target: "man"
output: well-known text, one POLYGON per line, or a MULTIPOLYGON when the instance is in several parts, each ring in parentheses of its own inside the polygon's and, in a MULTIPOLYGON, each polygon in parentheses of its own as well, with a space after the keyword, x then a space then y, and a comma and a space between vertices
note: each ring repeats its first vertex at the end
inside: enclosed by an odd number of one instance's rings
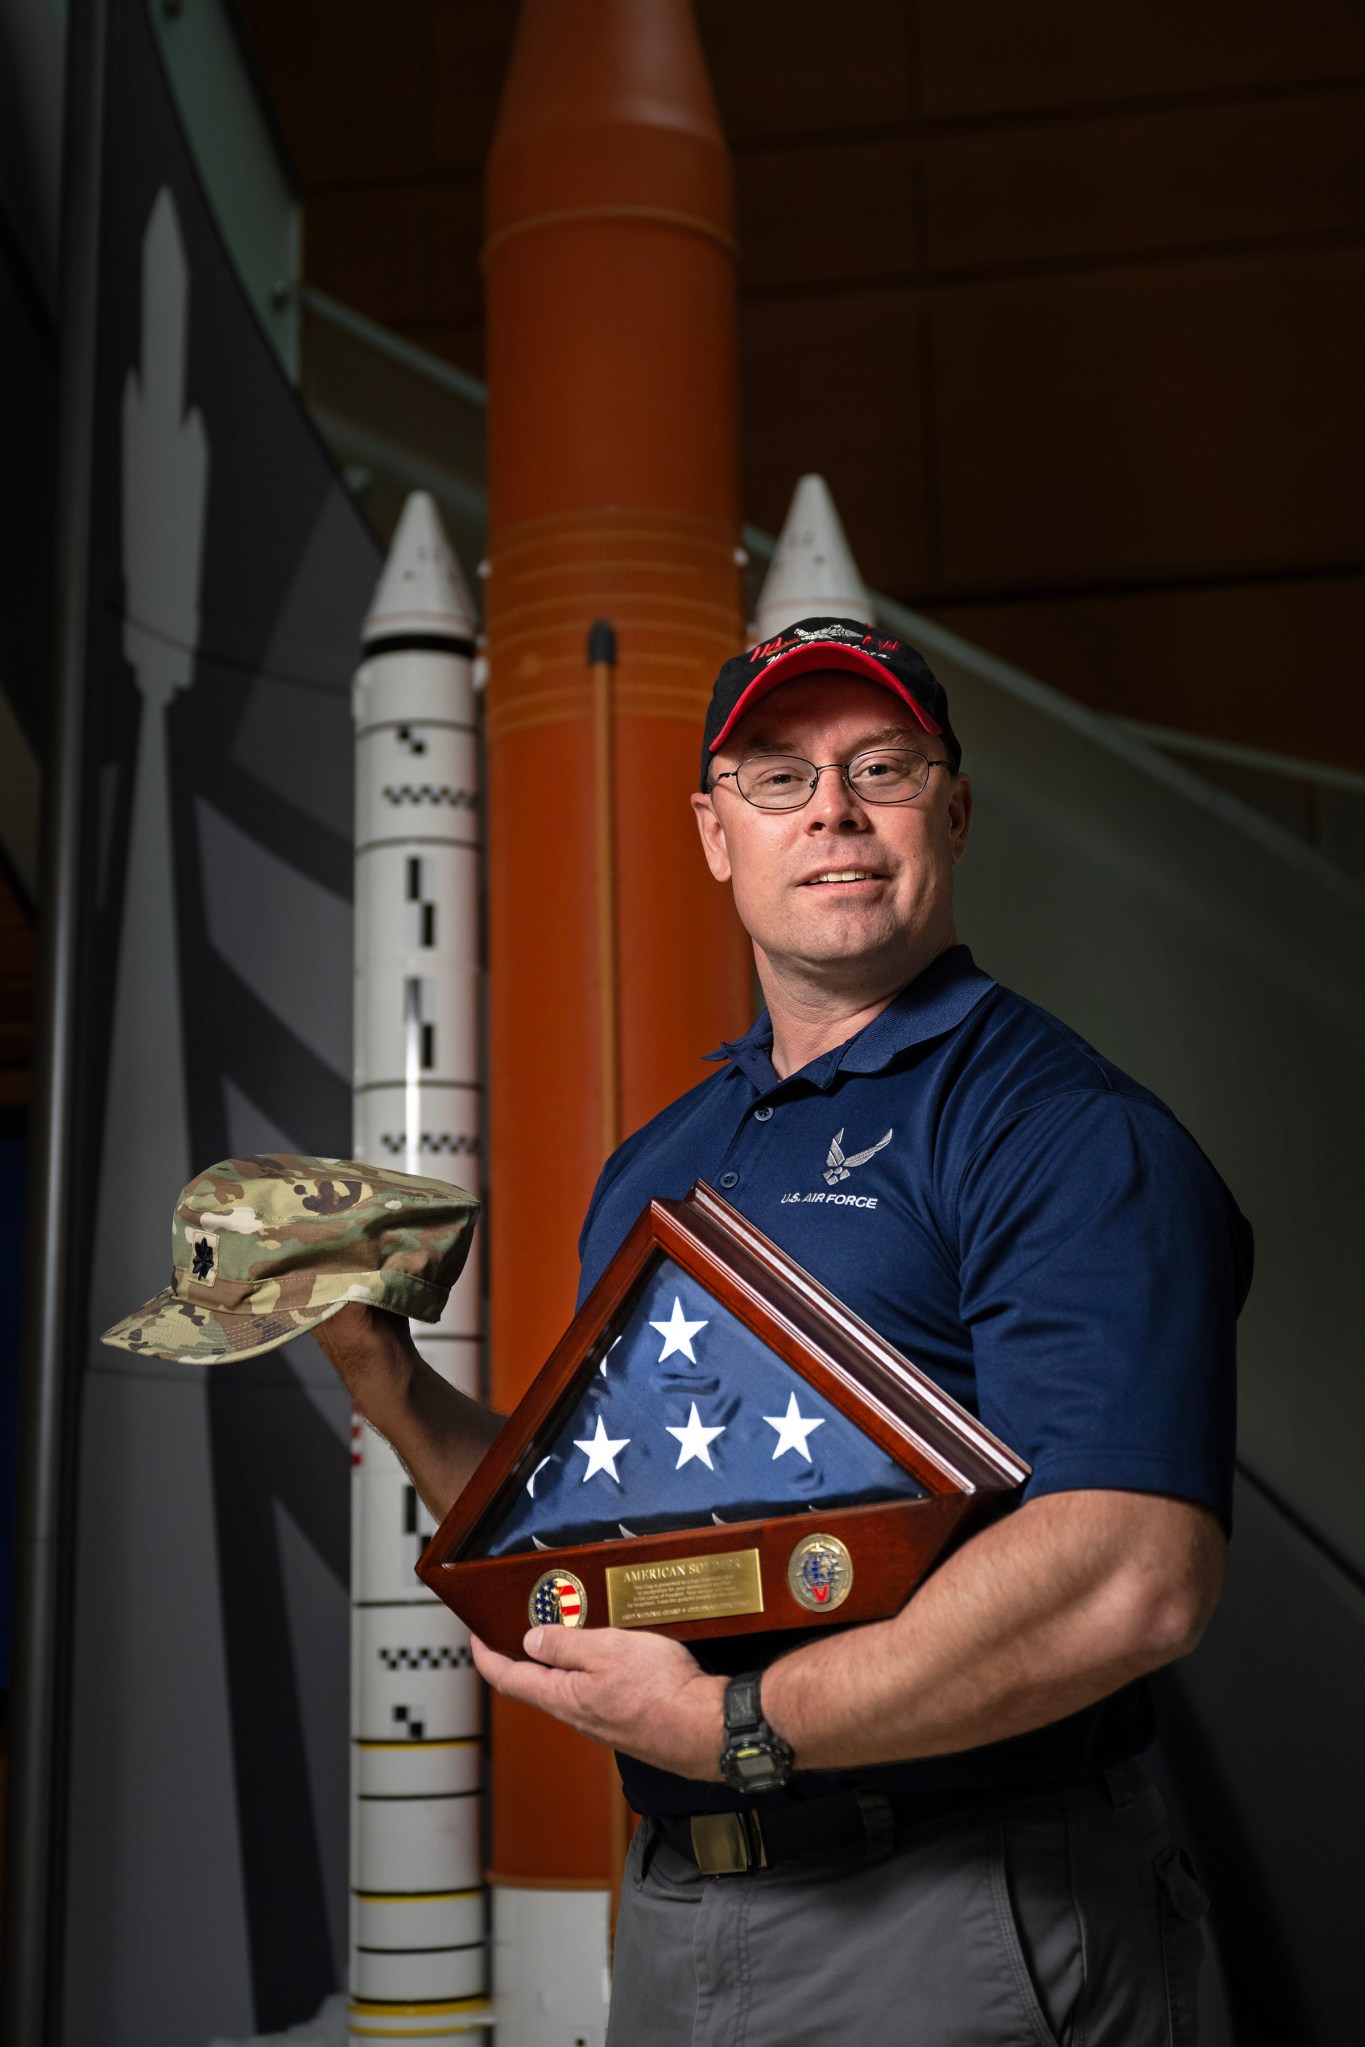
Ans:
MULTIPOLYGON (((1124 2047, 1193 2042, 1202 1893, 1166 1837, 1160 1802, 1133 1759, 1152 1737, 1142 1677, 1194 1646, 1219 1596, 1231 1480, 1233 1327, 1249 1279, 1249 1232, 1215 1173, 1168 1111, 1060 1024, 990 981, 956 939, 951 882, 969 836, 971 793, 941 687, 914 650, 847 620, 808 620, 720 671, 707 724, 701 792, 692 798, 705 858, 749 930, 768 1009, 721 1069, 625 1143, 603 1170, 581 1238, 585 1293, 650 1195, 679 1195, 700 1174, 1028 1459, 1034 1472, 1019 1509, 965 1542, 892 1620, 794 1640, 768 1636, 688 1648, 648 1632, 532 1630, 523 1661, 475 1650, 487 1681, 617 1748, 630 1802, 642 1813, 624 1883, 613 1983, 612 2044, 743 2041, 750 2047, 826 2041, 855 2027, 933 2047, 1055 2042, 1124 2047), (750 1869, 708 1875, 706 1814, 743 1810, 750 1869), (819 1180, 834 1143, 863 1161, 853 1204, 789 1199, 819 1180), (767 1754, 770 1789, 757 1799, 732 1788, 735 1731, 767 1754)), ((349 1310, 317 1332, 362 1408, 397 1447, 434 1512, 446 1509, 498 1425, 415 1363, 398 1324, 349 1310)))

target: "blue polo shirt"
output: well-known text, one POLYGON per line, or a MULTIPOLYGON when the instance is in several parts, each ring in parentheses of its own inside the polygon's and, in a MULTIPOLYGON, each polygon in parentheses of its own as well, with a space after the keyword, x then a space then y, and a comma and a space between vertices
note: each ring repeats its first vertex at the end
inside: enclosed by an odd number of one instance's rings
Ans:
MULTIPOLYGON (((1033 1466, 1024 1497, 1090 1487, 1160 1492, 1207 1505, 1229 1523, 1235 1422, 1235 1322, 1251 1278, 1251 1232, 1218 1174, 1171 1112, 1058 1020, 992 980, 960 945, 941 956, 855 1037, 782 1080, 773 1069, 768 1016, 712 1057, 727 1063, 629 1138, 604 1166, 580 1236, 583 1299, 650 1198, 683 1196, 698 1177, 708 1180, 780 1246, 1033 1466)), ((928 1802, 993 1785, 1062 1782, 1139 1753, 1153 1735, 1146 1686, 1133 1685, 1079 1713, 1026 1735, 957 1754, 847 1773, 799 1773, 786 1797, 813 1796, 849 1782, 928 1802)), ((726 1787, 698 1784, 621 1757, 625 1793, 642 1814, 725 1809, 740 1802, 726 1787)), ((731 1673, 758 1667, 803 1637, 772 1633, 693 1645, 709 1669, 731 1673)))

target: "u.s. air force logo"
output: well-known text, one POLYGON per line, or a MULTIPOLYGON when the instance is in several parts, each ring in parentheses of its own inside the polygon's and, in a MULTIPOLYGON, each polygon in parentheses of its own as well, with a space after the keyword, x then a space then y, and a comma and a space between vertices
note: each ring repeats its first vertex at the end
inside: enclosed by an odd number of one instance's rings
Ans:
POLYGON ((842 1127, 831 1142, 823 1177, 831 1187, 849 1178, 852 1171, 864 1164, 889 1144, 894 1133, 891 1129, 876 1143, 864 1150, 852 1155, 846 1155, 842 1147, 844 1132, 842 1127))
MULTIPOLYGON (((850 1179, 854 1171, 865 1164, 890 1144, 895 1131, 891 1128, 875 1143, 860 1151, 848 1153, 843 1149, 844 1129, 840 1128, 831 1142, 822 1175, 830 1189, 850 1179)), ((823 1191, 793 1192, 781 1196, 782 1203, 825 1203, 872 1209, 877 1206, 877 1196, 848 1192, 830 1193, 823 1191)))

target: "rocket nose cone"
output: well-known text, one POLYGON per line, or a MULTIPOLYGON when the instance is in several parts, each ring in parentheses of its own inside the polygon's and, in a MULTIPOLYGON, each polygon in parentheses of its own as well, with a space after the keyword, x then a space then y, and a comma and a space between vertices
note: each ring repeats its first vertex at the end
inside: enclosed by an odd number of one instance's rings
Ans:
POLYGON ((872 621, 872 606, 850 549, 830 489, 821 475, 808 474, 799 481, 756 607, 755 631, 758 640, 770 639, 801 618, 816 616, 837 616, 872 621))
POLYGON ((539 130, 584 127, 595 129, 616 122, 691 129, 723 146, 723 135, 689 0, 523 0, 494 141, 494 152, 539 130))
POLYGON ((728 234, 733 225, 728 152, 689 0, 524 0, 488 166, 488 227, 493 238, 542 210, 622 204, 660 207, 706 218, 728 234))
POLYGON ((397 634, 432 634, 468 641, 478 630, 473 601, 431 495, 420 490, 409 495, 394 534, 390 550, 362 627, 362 641, 368 643, 397 634))

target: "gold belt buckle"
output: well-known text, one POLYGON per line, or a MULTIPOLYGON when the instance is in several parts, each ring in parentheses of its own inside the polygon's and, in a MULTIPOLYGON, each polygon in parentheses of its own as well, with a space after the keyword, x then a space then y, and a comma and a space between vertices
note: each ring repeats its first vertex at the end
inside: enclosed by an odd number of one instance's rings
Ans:
POLYGON ((754 1867, 767 1867, 766 1851, 757 1815, 750 1813, 728 1812, 691 1816, 690 1827, 694 1857, 701 1873, 714 1875, 743 1873, 754 1867))

